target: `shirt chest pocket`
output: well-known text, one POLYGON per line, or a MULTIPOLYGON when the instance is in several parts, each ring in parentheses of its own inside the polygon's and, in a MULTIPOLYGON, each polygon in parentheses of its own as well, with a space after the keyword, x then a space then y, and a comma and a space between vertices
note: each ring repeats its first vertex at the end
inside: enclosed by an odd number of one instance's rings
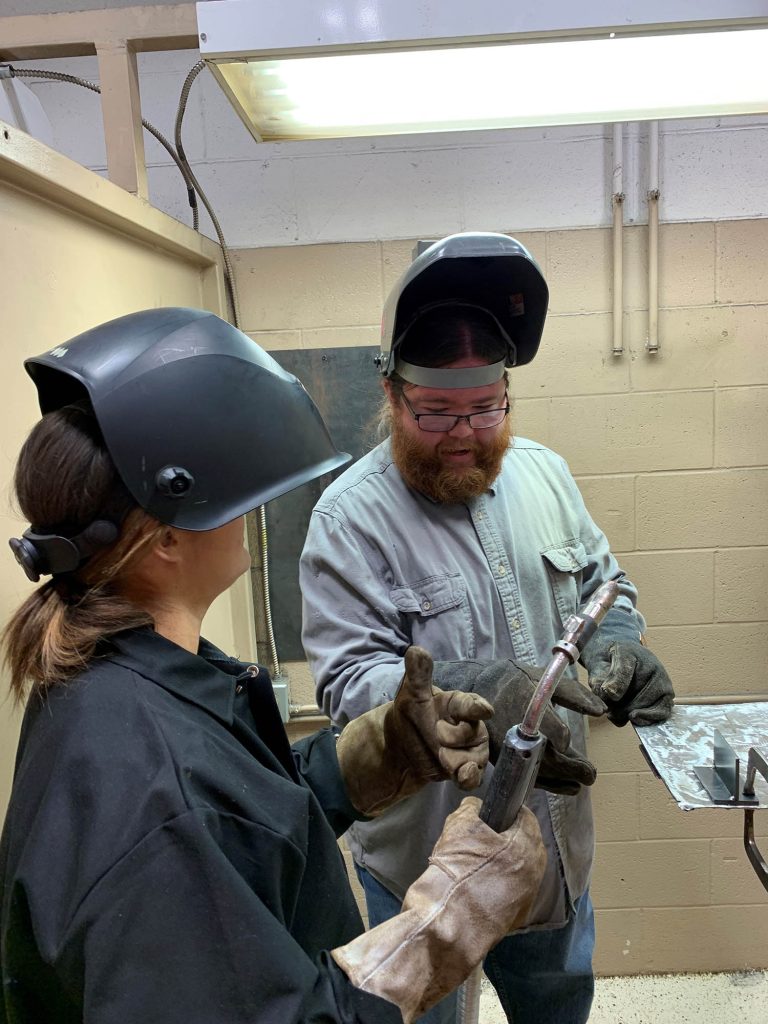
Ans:
POLYGON ((476 642, 472 625, 464 578, 458 573, 429 576, 409 584, 392 588, 390 594, 392 602, 407 622, 411 642, 423 646, 438 660, 461 658, 473 659, 476 655, 476 642))
POLYGON ((541 554, 550 578, 555 602, 562 623, 579 608, 581 601, 582 579, 584 569, 589 562, 585 546, 577 540, 543 550, 541 554))

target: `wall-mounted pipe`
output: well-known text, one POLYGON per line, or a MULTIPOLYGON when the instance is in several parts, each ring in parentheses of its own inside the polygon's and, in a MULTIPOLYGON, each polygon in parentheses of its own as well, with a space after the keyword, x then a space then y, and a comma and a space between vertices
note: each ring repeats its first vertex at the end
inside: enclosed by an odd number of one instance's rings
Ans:
POLYGON ((675 705, 698 706, 716 706, 732 704, 757 703, 768 703, 768 697, 763 694, 749 694, 745 695, 721 695, 700 697, 695 696, 675 697, 675 705))
POLYGON ((658 300, 659 228, 659 123, 653 120, 649 127, 649 186, 647 195, 649 224, 648 247, 648 300, 649 304, 647 350, 649 354, 658 353, 660 347, 658 329, 659 304, 658 300))
POLYGON ((613 246, 613 346, 612 351, 614 356, 622 355, 624 350, 623 341, 623 215, 625 195, 623 189, 623 124, 619 123, 613 125, 613 165, 612 198, 613 226, 612 230, 613 246))
POLYGON ((307 718, 327 720, 327 717, 319 706, 311 704, 299 705, 290 703, 289 708, 290 719, 299 718, 307 718))
POLYGON ((266 631, 266 641, 268 657, 271 667, 273 683, 282 675, 276 643, 272 619, 269 569, 268 532, 265 506, 261 505, 256 510, 261 566, 260 576, 261 580, 264 616, 266 631))

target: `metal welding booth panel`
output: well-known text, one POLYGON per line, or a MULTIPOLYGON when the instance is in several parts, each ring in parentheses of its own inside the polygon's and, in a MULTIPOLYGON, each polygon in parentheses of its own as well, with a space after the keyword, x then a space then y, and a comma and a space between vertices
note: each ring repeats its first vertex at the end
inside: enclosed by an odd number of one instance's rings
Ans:
MULTIPOLYGON (((14 127, 0 122, 0 217, 2 249, 0 260, 0 308, 2 312, 2 344, 0 348, 0 549, 0 625, 31 590, 6 544, 26 526, 12 508, 11 483, 16 456, 28 431, 39 415, 35 390, 22 366, 24 358, 46 351, 94 325, 139 309, 167 305, 198 306, 226 316, 219 246, 94 173, 65 158, 14 127)), ((245 578, 239 587, 222 596, 210 612, 204 629, 214 641, 249 658, 256 654, 250 591, 245 578)), ((7 678, 0 679, 0 821, 7 805, 20 716, 7 696, 7 678)))

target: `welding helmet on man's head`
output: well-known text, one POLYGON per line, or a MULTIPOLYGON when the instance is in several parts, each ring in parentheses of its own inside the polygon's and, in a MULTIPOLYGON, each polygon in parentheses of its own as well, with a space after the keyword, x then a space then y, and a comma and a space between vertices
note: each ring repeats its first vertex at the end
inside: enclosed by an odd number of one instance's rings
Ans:
POLYGON ((391 291, 384 306, 381 347, 377 363, 385 379, 395 374, 411 383, 429 387, 471 387, 492 383, 501 377, 505 367, 519 366, 531 361, 537 353, 547 313, 548 289, 539 267, 528 251, 515 239, 503 234, 479 232, 470 232, 451 235, 431 245, 419 254, 391 291), (461 371, 416 365, 402 358, 401 352, 410 331, 422 316, 441 307, 455 308, 458 316, 463 310, 472 310, 493 321, 504 350, 498 362, 461 371))
POLYGON ((138 506, 163 523, 194 531, 212 530, 318 476, 338 468, 351 458, 334 447, 322 418, 303 385, 241 331, 211 313, 195 309, 171 307, 136 312, 94 328, 40 356, 26 360, 25 366, 37 387, 41 411, 46 413, 88 398, 108 452, 122 481, 138 506))

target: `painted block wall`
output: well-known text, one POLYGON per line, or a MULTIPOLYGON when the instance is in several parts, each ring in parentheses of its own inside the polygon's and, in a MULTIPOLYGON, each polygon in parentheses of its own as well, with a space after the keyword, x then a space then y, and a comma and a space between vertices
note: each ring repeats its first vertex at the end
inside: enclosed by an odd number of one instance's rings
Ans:
MULTIPOLYGON (((518 235, 540 260, 551 285, 552 308, 540 357, 514 375, 516 430, 555 447, 568 459, 589 504, 623 563, 639 583, 651 646, 665 659, 681 695, 765 694, 768 552, 766 411, 768 404, 768 180, 764 172, 768 117, 667 122, 661 125, 660 354, 645 353, 647 126, 625 127, 626 300, 624 357, 611 356, 611 129, 603 126, 256 146, 207 75, 193 87, 184 128, 185 147, 234 247, 244 329, 269 349, 376 343, 383 296, 409 259, 413 240, 466 229, 503 230, 518 235)), ((594 883, 598 935, 597 970, 603 974, 767 967, 768 931, 765 896, 740 847, 741 820, 731 812, 685 815, 673 807, 640 758, 632 732, 600 724, 592 729, 591 750, 600 772, 594 795, 599 838, 594 883)), ((32 85, 51 121, 58 148, 100 173, 106 173, 98 100, 89 92, 51 83, 32 85)), ((141 56, 141 91, 144 115, 170 136, 183 77, 197 53, 141 56)), ((152 203, 189 223, 178 172, 152 140, 146 141, 152 203)), ((292 699, 299 704, 313 700, 306 668, 292 666, 292 699)), ((43 63, 97 80, 94 58, 43 63)))

